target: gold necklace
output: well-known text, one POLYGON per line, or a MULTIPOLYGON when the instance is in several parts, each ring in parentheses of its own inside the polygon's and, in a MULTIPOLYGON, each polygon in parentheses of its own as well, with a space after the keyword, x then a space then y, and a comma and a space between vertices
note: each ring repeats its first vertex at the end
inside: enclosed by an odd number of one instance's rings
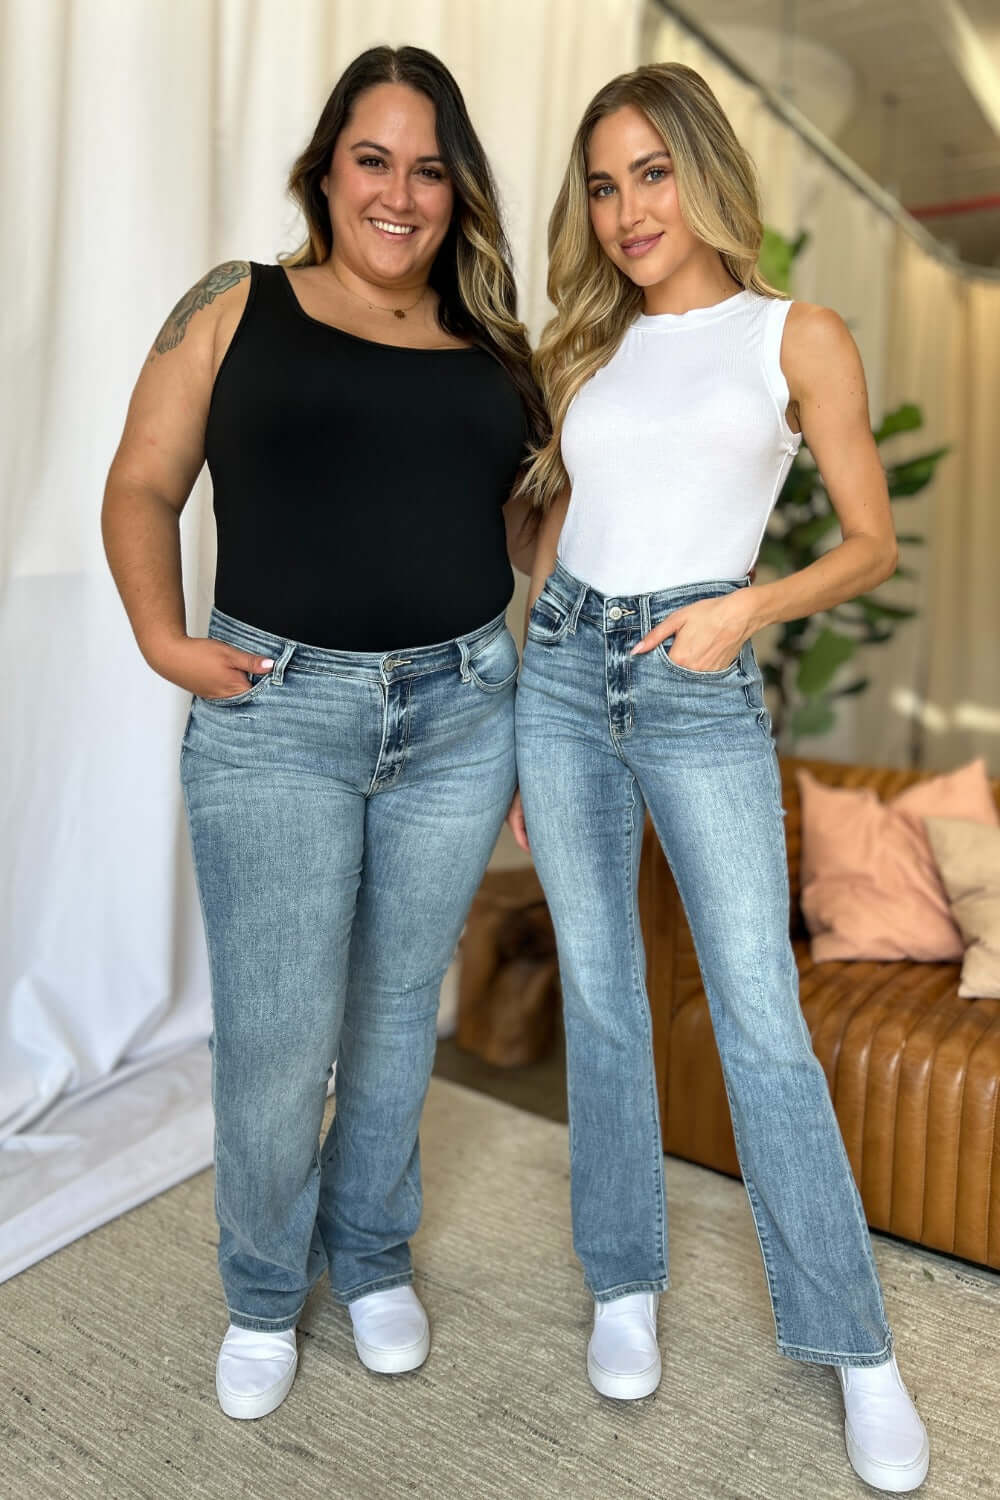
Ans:
POLYGON ((358 300, 363 301, 370 310, 376 310, 390 312, 398 319, 403 320, 408 313, 413 311, 425 297, 427 290, 426 284, 422 289, 416 301, 408 307, 404 308, 399 307, 387 308, 377 304, 373 304, 366 298, 345 284, 337 273, 331 261, 330 269, 334 277, 342 288, 358 300))

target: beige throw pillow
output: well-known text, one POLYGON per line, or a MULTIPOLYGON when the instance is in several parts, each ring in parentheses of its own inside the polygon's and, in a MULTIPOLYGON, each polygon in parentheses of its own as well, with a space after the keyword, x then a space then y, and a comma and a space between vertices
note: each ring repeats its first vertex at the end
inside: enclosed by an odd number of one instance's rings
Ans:
POLYGON ((872 788, 830 787, 803 770, 797 772, 802 814, 801 908, 812 938, 812 955, 815 962, 834 960, 884 960, 959 961, 963 954, 962 936, 953 919, 922 821, 928 816, 966 819, 996 827, 999 818, 982 759, 950 773, 918 782, 884 804, 872 788))
POLYGON ((959 995, 971 998, 1000 998, 1000 830, 962 819, 926 818, 925 824, 937 865, 950 901, 951 910, 967 946, 962 967, 959 995))

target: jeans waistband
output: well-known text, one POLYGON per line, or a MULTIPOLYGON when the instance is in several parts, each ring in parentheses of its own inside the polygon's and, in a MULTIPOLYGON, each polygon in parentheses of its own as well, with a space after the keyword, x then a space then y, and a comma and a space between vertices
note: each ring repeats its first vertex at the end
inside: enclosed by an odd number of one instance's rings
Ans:
POLYGON ((738 579, 695 582, 645 594, 623 595, 606 595, 579 579, 558 561, 545 583, 545 589, 569 610, 573 624, 582 618, 606 631, 628 628, 640 624, 644 631, 680 607, 699 599, 719 596, 750 585, 748 575, 738 579))
POLYGON ((356 652, 335 650, 295 642, 240 621, 213 607, 208 634, 239 648, 280 661, 283 669, 293 657, 297 667, 316 672, 328 672, 332 674, 382 677, 391 672, 394 680, 456 667, 464 674, 470 656, 506 628, 506 615, 502 613, 476 630, 446 642, 382 652, 356 652))

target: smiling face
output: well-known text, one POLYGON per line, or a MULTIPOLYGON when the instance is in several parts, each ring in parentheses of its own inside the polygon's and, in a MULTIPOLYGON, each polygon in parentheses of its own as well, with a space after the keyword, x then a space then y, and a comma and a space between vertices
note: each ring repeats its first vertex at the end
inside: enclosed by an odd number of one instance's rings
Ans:
POLYGON ((455 192, 439 152, 434 105, 427 96, 403 84, 385 83, 369 88, 359 96, 336 142, 328 172, 320 184, 328 199, 335 260, 347 270, 371 285, 397 289, 423 286, 451 221, 455 192))
POLYGON ((592 131, 586 153, 591 224, 603 251, 623 273, 646 292, 680 273, 685 281, 722 268, 717 252, 693 234, 681 215, 671 157, 663 140, 646 116, 634 105, 625 105, 599 120, 592 131))

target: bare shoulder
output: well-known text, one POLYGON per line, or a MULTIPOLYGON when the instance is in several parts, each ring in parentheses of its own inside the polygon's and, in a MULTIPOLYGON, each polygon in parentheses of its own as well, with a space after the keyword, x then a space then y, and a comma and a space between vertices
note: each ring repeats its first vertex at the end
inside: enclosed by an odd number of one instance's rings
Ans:
POLYGON ((216 315, 209 320, 200 320, 196 326, 215 343, 216 330, 222 322, 235 326, 243 312, 249 292, 251 269, 249 261, 231 260, 215 266, 186 292, 174 306, 156 337, 149 357, 150 362, 176 349, 184 340, 195 315, 207 308, 213 308, 216 315))
MULTIPOLYGON (((190 475, 191 483, 202 457, 204 427, 217 370, 246 305, 249 292, 251 268, 247 261, 228 261, 214 267, 182 296, 170 313, 157 336, 135 384, 117 461, 127 461, 148 473, 152 450, 185 455, 193 468, 190 475)), ((188 490, 173 484, 170 493, 188 490)))
POLYGON ((794 300, 789 309, 781 350, 781 364, 793 394, 827 383, 832 379, 863 376, 860 357, 855 341, 846 323, 839 313, 828 307, 794 300))
POLYGON ((820 360, 841 355, 847 351, 856 351, 856 346, 848 326, 840 314, 829 307, 793 300, 788 311, 782 348, 782 357, 788 356, 793 359, 820 360))

